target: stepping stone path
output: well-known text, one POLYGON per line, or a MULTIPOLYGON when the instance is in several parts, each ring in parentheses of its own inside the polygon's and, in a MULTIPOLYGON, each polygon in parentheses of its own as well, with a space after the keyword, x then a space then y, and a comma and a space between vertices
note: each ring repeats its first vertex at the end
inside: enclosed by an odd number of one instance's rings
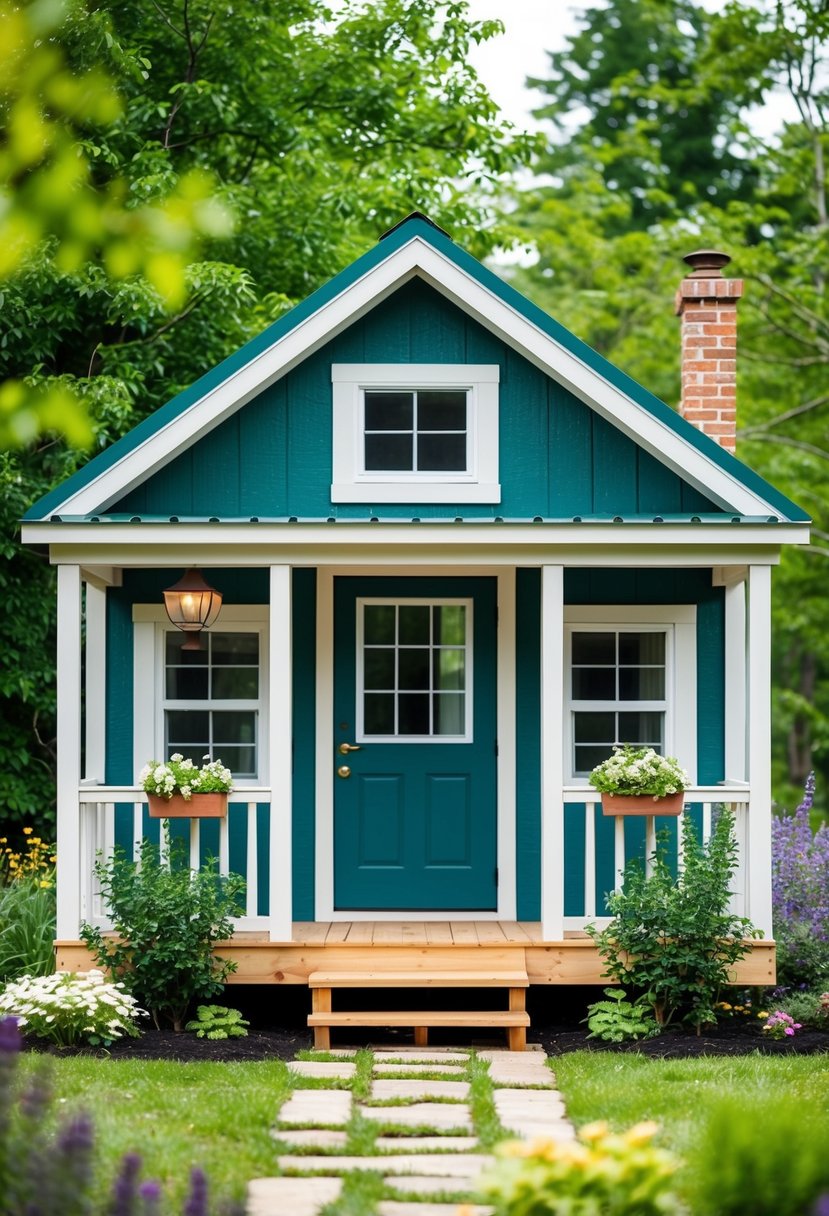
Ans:
MULTIPOLYGON (((314 1216, 343 1194, 344 1177, 354 1171, 371 1171, 381 1176, 387 1196, 376 1204, 375 1216, 456 1216, 459 1203, 475 1199, 478 1180, 494 1159, 478 1144, 469 1107, 469 1080, 442 1079, 448 1075, 468 1078, 471 1055, 465 1052, 403 1048, 373 1051, 371 1097, 359 1103, 345 1085, 357 1076, 353 1050, 328 1052, 325 1060, 293 1061, 289 1066, 295 1088, 282 1107, 272 1133, 279 1153, 274 1159, 281 1176, 254 1180, 248 1187, 247 1216, 314 1216), (353 1116, 400 1129, 399 1134, 378 1134, 371 1153, 351 1152, 348 1126, 353 1116), (302 1088, 308 1084, 323 1085, 327 1080, 338 1088, 302 1088), (426 1079, 428 1072, 440 1079, 426 1079)), ((490 1050, 478 1052, 478 1058, 488 1062, 498 1117, 508 1135, 563 1140, 575 1136, 542 1051, 513 1052, 490 1050)), ((464 1216, 491 1216, 492 1208, 475 1202, 465 1202, 464 1216)))

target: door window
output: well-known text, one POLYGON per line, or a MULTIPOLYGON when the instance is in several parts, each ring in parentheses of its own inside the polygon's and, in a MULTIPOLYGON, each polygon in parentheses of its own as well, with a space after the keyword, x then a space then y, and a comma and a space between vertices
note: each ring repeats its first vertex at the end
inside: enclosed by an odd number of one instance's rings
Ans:
POLYGON ((471 742, 471 644, 472 600, 404 600, 368 599, 357 601, 357 717, 359 737, 364 740, 404 742, 430 740, 437 742, 471 742))

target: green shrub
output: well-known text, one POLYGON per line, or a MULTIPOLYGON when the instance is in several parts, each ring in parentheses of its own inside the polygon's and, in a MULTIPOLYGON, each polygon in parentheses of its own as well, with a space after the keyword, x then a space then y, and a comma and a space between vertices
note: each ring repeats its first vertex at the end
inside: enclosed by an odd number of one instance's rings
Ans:
POLYGON ((134 1021, 138 1016, 146 1016, 132 996, 125 992, 123 983, 108 983, 101 972, 93 970, 84 974, 58 973, 47 976, 25 976, 8 984, 0 997, 0 1016, 15 1016, 20 1028, 33 1037, 49 1041, 59 1046, 70 1046, 80 1042, 107 1046, 123 1035, 136 1038, 140 1033, 134 1021))
POLYGON ((608 895, 608 905, 613 919, 603 931, 587 926, 605 962, 607 976, 646 998, 660 1026, 667 1024, 677 1013, 697 1028, 717 1018, 715 1007, 721 990, 729 981, 731 966, 751 949, 742 939, 760 934, 747 919, 735 916, 728 910, 731 878, 736 865, 736 846, 733 834, 733 814, 726 808, 720 808, 707 846, 699 843, 689 814, 682 819, 683 869, 675 880, 659 847, 652 859, 652 873, 648 876, 637 859, 626 866, 623 888, 608 895))
POLYGON ((5 983, 24 975, 42 976, 51 974, 55 968, 54 946, 55 930, 55 892, 53 878, 25 874, 11 879, 6 885, 0 885, 0 983, 5 983))
POLYGON ((651 1142, 659 1127, 653 1123, 642 1123, 621 1134, 608 1133, 607 1124, 597 1123, 580 1128, 577 1142, 546 1140, 510 1142, 495 1150, 499 1159, 481 1186, 488 1200, 494 1204, 496 1216, 656 1216, 681 1210, 672 1186, 672 1177, 680 1162, 669 1153, 653 1146, 651 1142))
POLYGON ((796 1097, 776 1093, 767 1105, 752 1108, 736 1098, 724 1099, 714 1110, 689 1163, 692 1211, 700 1216, 801 1216, 811 1212, 818 1197, 829 1188, 829 1112, 811 1112, 809 1119, 804 1119, 802 1105, 796 1097))
POLYGON ((611 1042, 619 1042, 655 1036, 659 1033, 659 1027, 654 1018, 652 1008, 641 998, 635 1003, 628 1001, 625 993, 622 989, 608 988, 603 991, 607 999, 588 1005, 588 1016, 585 1020, 591 1033, 588 1037, 611 1042))
POLYGON ((779 998, 774 998, 768 1008, 773 1008, 784 1012, 805 1027, 829 1030, 829 993, 805 992, 791 992, 779 998))
POLYGON ((227 977, 237 965, 213 956, 212 943, 230 937, 233 931, 232 916, 240 911, 239 903, 245 883, 238 875, 219 876, 213 859, 197 872, 189 869, 183 845, 171 847, 169 866, 160 862, 157 848, 144 839, 137 864, 117 850, 108 862, 99 861, 95 868, 115 936, 104 936, 99 928, 86 924, 81 929, 81 937, 94 952, 98 963, 121 978, 130 993, 150 1012, 157 1027, 168 1020, 178 1032, 182 1029, 190 1002, 207 999, 221 993, 227 977))
POLYGON ((230 1038, 247 1036, 249 1023, 238 1010, 218 1005, 200 1005, 197 1009, 196 1019, 188 1022, 185 1029, 196 1033, 197 1037, 212 1040, 225 1040, 230 1038))

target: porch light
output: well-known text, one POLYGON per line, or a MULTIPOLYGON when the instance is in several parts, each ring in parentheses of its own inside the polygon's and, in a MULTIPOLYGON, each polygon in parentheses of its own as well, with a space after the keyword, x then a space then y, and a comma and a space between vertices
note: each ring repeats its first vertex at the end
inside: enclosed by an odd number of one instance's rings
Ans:
POLYGON ((200 633, 216 621, 222 605, 222 594, 209 586, 198 571, 194 568, 185 573, 177 583, 163 592, 166 612, 172 624, 185 633, 186 638, 182 646, 183 650, 201 650, 200 633))

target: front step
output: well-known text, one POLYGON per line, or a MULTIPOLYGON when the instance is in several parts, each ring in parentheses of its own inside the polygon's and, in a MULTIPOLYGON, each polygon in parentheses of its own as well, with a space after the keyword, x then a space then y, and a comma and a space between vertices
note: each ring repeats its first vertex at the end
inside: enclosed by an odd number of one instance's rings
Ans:
POLYGON ((505 1027, 510 1050, 523 1051, 526 1047, 526 1029, 530 1024, 525 997, 529 981, 526 970, 513 969, 486 973, 474 970, 432 971, 422 968, 407 971, 377 968, 362 971, 316 971, 310 973, 308 982, 312 992, 312 1012, 308 1018, 308 1026, 314 1028, 314 1046, 319 1050, 330 1049, 330 1028, 340 1026, 404 1026, 413 1028, 415 1045, 425 1047, 428 1042, 428 1028, 449 1026, 478 1027, 505 1027), (332 993, 333 989, 368 988, 500 988, 508 991, 508 1010, 463 1011, 332 1011, 332 993))

